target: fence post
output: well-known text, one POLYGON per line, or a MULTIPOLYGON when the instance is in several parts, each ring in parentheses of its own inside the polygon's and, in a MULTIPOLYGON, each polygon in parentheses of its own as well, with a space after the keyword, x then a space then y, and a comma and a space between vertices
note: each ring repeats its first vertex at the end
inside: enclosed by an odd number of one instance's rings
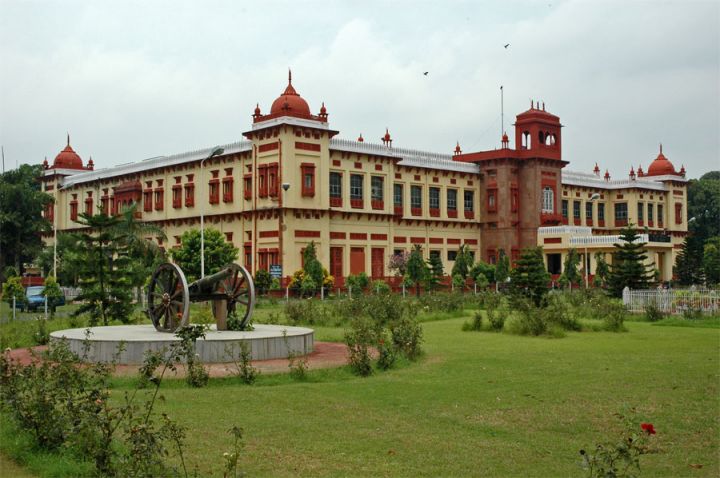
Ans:
POLYGON ((321 286, 321 301, 324 300, 324 288, 325 287, 321 286))
POLYGON ((286 286, 286 292, 285 296, 286 302, 289 301, 289 286, 286 286))
POLYGON ((352 298, 352 286, 350 286, 352 285, 348 286, 348 297, 351 298, 352 298))
POLYGON ((406 292, 405 284, 403 281, 402 286, 402 294, 403 298, 405 298, 406 292))
POLYGON ((12 316, 14 321, 16 318, 16 297, 13 295, 12 307, 13 311, 12 316))
POLYGON ((477 293, 477 283, 475 283, 474 286, 474 294, 476 297, 477 293))
POLYGON ((48 299, 46 294, 44 297, 44 308, 45 320, 49 319, 48 318, 48 299))

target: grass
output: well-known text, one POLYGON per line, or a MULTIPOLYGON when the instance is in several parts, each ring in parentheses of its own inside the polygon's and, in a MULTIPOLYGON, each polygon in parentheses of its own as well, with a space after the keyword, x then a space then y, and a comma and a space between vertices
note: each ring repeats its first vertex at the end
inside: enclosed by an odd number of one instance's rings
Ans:
MULTIPOLYGON (((158 409, 188 428, 186 459, 203 476, 222 476, 222 453, 231 449, 229 429, 233 425, 244 427, 246 444, 239 465, 248 475, 297 476, 580 476, 578 449, 593 447, 597 442, 616 441, 623 427, 614 414, 628 406, 637 408, 637 419, 655 424, 657 452, 640 458, 644 476, 717 476, 720 471, 720 383, 720 333, 710 320, 674 323, 672 318, 657 323, 627 322, 628 333, 571 332, 559 340, 513 336, 508 334, 461 332, 461 324, 471 316, 468 311, 465 316, 424 323, 426 355, 421 361, 363 379, 352 376, 346 368, 310 372, 306 382, 294 382, 288 375, 262 376, 254 386, 239 385, 233 378, 213 379, 206 389, 190 389, 180 380, 166 381, 158 409), (691 468, 691 463, 704 465, 701 469, 691 468)), ((342 328, 317 328, 317 340, 342 339, 342 328)), ((115 379, 113 385, 117 399, 132 386, 132 379, 115 379)), ((258 314, 275 312, 280 306, 260 306, 258 314)), ((3 433, 0 448, 8 454, 7 434, 3 433)), ((46 477, 51 473, 37 469, 37 473, 46 477)))

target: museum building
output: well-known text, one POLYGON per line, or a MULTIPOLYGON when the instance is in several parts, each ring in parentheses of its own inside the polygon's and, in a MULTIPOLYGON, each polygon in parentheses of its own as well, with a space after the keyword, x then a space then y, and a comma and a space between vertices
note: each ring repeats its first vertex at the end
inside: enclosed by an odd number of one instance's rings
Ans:
POLYGON ((287 86, 266 114, 256 105, 250 129, 243 133, 244 140, 220 146, 221 153, 212 148, 153 158, 96 171, 91 157, 86 166, 68 142, 51 164, 45 161, 41 187, 55 198, 44 214, 60 233, 83 227, 77 221, 80 213, 118 213, 123 207, 137 203, 139 217, 164 229, 167 239, 149 238, 165 248, 179 247, 183 231, 200 226, 201 211, 206 227, 218 228, 240 251, 240 261, 253 273, 260 269, 281 270, 285 279, 302 266, 302 250, 313 240, 317 246, 319 259, 340 284, 350 274, 364 272, 375 279, 389 276, 388 260, 391 255, 420 244, 426 257, 439 254, 448 273, 462 244, 478 258, 494 264, 502 249, 514 261, 525 247, 543 245, 548 271, 559 275, 567 250, 575 247, 593 274, 596 251, 606 254, 608 262, 620 229, 629 223, 637 224, 662 281, 671 279, 675 257, 687 232, 687 183, 684 166, 678 171, 662 152, 646 168, 631 166, 628 177, 616 180, 597 166, 589 173, 566 171, 567 161, 562 158, 561 120, 536 102, 516 117, 513 148, 506 133, 498 149, 464 154, 458 143, 451 155, 395 147, 388 129, 378 143, 357 139, 343 139, 330 127, 324 102, 316 115, 295 89, 290 75, 287 86))

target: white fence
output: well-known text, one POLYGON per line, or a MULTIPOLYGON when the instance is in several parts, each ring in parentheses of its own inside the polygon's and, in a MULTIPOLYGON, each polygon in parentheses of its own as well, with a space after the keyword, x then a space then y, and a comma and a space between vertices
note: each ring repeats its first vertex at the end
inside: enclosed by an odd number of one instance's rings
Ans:
POLYGON ((665 313, 675 314, 690 310, 699 311, 706 313, 716 313, 720 311, 720 290, 706 289, 666 289, 632 290, 626 288, 623 292, 623 302, 630 312, 644 312, 646 306, 653 304, 665 313))

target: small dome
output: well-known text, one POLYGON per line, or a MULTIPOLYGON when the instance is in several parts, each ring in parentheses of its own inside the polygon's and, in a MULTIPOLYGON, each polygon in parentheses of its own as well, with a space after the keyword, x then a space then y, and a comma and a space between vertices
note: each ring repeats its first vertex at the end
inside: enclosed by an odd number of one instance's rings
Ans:
POLYGON ((261 115, 261 111, 259 107, 259 102, 257 105, 256 103, 256 108, 254 110, 254 116, 259 116, 261 115))
POLYGON ((663 155, 662 148, 662 144, 661 144, 659 153, 655 160, 651 163, 645 176, 678 175, 672 163, 663 155))
POLYGON ((320 115, 325 115, 327 114, 327 110, 324 104, 324 102, 323 101, 321 107, 320 111, 320 115))
POLYGON ((460 148, 459 142, 460 141, 456 142, 456 146, 453 153, 458 154, 462 153, 461 146, 460 148))
POLYGON ((364 142, 364 139, 361 132, 359 136, 357 139, 358 142, 364 142))
POLYGON ((307 102, 301 98, 292 85, 291 72, 289 72, 289 80, 288 85, 285 90, 272 104, 270 114, 274 115, 297 116, 306 117, 311 115, 310 109, 307 102))
POLYGON ((384 136, 381 138, 384 142, 388 142, 391 141, 391 136, 390 136, 388 128, 386 128, 386 132, 384 136))
POLYGON ((55 158, 53 163, 52 168, 61 169, 84 169, 82 161, 78 154, 74 151, 70 145, 68 135, 68 141, 67 145, 55 158))

